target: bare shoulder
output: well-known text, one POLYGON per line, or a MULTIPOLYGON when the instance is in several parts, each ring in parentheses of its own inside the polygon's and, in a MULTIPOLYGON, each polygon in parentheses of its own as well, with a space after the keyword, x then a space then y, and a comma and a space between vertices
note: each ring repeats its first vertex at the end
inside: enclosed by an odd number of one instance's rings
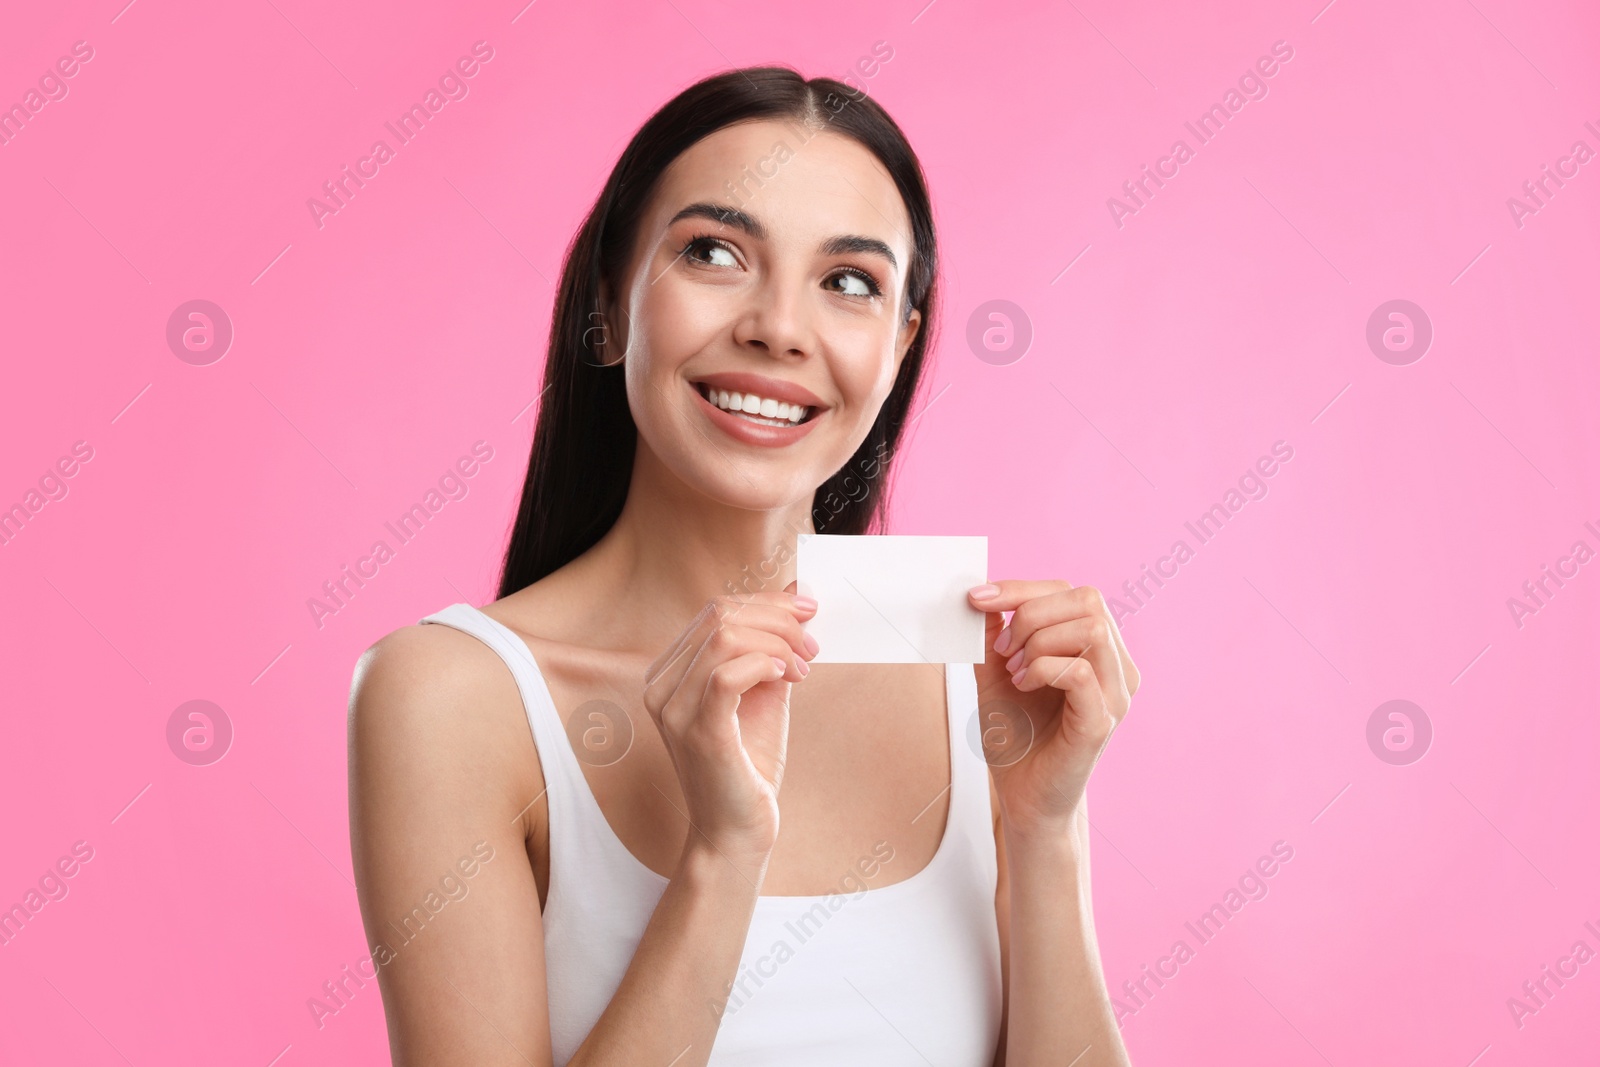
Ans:
POLYGON ((357 662, 352 683, 352 704, 360 702, 363 709, 395 706, 414 711, 443 699, 485 695, 500 672, 489 670, 500 662, 495 653, 474 636, 444 624, 415 624, 394 630, 367 648, 357 662))
MULTIPOLYGON (((354 667, 348 711, 352 788, 359 762, 397 778, 393 784, 425 789, 430 782, 447 788, 451 779, 470 780, 512 802, 539 771, 515 679, 496 653, 476 637, 444 624, 415 624, 392 631, 365 650, 354 667)), ((476 803, 494 806, 492 797, 479 792, 476 803)))

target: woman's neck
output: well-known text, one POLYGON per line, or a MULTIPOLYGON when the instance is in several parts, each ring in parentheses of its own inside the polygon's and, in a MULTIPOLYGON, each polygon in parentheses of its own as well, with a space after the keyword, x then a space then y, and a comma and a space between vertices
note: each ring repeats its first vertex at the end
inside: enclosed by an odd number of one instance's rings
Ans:
POLYGON ((623 511, 608 533, 567 568, 568 618, 584 619, 589 631, 582 643, 618 649, 658 649, 675 637, 692 616, 714 597, 783 590, 796 576, 796 536, 814 532, 810 496, 781 507, 764 511, 728 506, 689 487, 641 449, 623 511))

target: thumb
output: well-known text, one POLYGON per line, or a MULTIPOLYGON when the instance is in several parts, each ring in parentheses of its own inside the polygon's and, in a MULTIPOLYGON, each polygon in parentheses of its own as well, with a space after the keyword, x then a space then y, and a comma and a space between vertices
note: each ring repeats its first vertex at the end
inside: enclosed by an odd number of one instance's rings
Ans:
POLYGON ((1005 666, 1009 656, 998 653, 994 650, 994 644, 1005 625, 1004 614, 999 611, 985 612, 984 660, 974 666, 979 693, 987 699, 1005 692, 1001 685, 1010 686, 1010 675, 1005 666))

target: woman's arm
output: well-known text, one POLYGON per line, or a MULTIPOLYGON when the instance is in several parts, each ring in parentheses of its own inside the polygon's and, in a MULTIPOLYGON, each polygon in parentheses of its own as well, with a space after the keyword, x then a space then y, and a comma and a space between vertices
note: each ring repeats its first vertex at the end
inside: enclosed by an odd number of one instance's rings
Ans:
POLYGON ((366 651, 355 668, 349 711, 349 795, 352 854, 363 922, 382 994, 392 1061, 398 1067, 462 1064, 547 1066, 551 1063, 541 921, 537 889, 524 844, 527 815, 519 811, 536 796, 524 760, 538 770, 525 720, 490 710, 520 707, 514 680, 495 654, 474 637, 439 625, 420 625, 393 632, 366 651))
MULTIPOLYGON (((388 1020, 392 1062, 399 1067, 457 1064, 544 1067, 552 1063, 542 925, 536 885, 524 842, 530 809, 544 788, 525 718, 488 711, 521 706, 513 679, 481 641, 442 626, 416 626, 390 634, 364 654, 356 668, 350 707, 350 794, 352 849, 361 908, 388 1020), (490 857, 467 876, 459 858, 474 854, 490 857)), ((706 1064, 720 1021, 706 1005, 723 1005, 743 948, 771 848, 721 847, 691 826, 679 861, 613 998, 570 1061, 573 1067, 646 1063, 687 1067, 706 1064)), ((707 689, 706 674, 729 655, 692 657, 691 684, 736 700, 754 678, 771 678, 772 658, 765 651, 746 658, 707 689)), ((739 653, 756 638, 716 638, 718 653, 739 653)), ((783 647, 779 637, 762 647, 783 647)))
POLYGON ((1007 1036, 997 1066, 1044 1063, 1070 1063, 1074 1067, 1126 1067, 1130 1064, 1110 1003, 1095 935, 1089 868, 1089 830, 1085 792, 1071 833, 1036 839, 1020 833, 1003 818, 997 844, 1006 888, 1005 917, 1001 923, 1008 961, 1007 1036))
POLYGON ((654 913, 615 996, 571 1061, 571 1066, 654 1064, 675 1067, 706 1064, 721 1021, 706 1006, 723 1007, 747 937, 762 872, 741 872, 691 833, 682 858, 654 913))
MULTIPOLYGON (((470 636, 434 626, 399 630, 368 650, 356 668, 350 716, 350 791, 352 848, 363 918, 385 1006, 393 1063, 400 1067, 447 1065, 546 1067, 552 1063, 541 914, 524 836, 533 798, 544 790, 526 771, 538 762, 522 717, 491 715, 488 708, 520 707, 514 682, 494 654, 470 636)), ((763 870, 737 871, 691 832, 680 866, 664 892, 620 987, 570 1064, 705 1064, 719 1025, 705 1005, 724 1002, 725 983, 735 975, 763 870)))
POLYGON ((1004 969, 1005 1026, 995 1063, 1015 1067, 1070 1064, 1076 1067, 1125 1067, 1129 1064, 1106 989, 1093 925, 1086 792, 1087 780, 1113 730, 1125 716, 1140 679, 1099 591, 1058 581, 1006 581, 973 589, 968 596, 986 615, 986 659, 975 666, 980 709, 985 709, 985 752, 992 736, 1006 760, 991 762, 993 796, 998 812, 996 843, 999 870, 996 906, 1004 969))

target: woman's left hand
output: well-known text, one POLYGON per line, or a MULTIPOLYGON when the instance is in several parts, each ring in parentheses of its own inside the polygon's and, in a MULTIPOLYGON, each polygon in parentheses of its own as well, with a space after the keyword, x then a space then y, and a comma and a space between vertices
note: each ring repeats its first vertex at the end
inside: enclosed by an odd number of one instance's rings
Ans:
POLYGON ((1090 773, 1112 732, 1126 715, 1140 678, 1102 595, 1094 586, 1074 587, 1063 580, 993 582, 999 593, 982 600, 969 591, 969 604, 986 613, 986 661, 975 665, 984 752, 991 766, 1005 819, 1012 829, 1028 834, 1070 834, 1090 773), (1013 611, 1009 625, 1003 625, 1003 611, 1013 611))

